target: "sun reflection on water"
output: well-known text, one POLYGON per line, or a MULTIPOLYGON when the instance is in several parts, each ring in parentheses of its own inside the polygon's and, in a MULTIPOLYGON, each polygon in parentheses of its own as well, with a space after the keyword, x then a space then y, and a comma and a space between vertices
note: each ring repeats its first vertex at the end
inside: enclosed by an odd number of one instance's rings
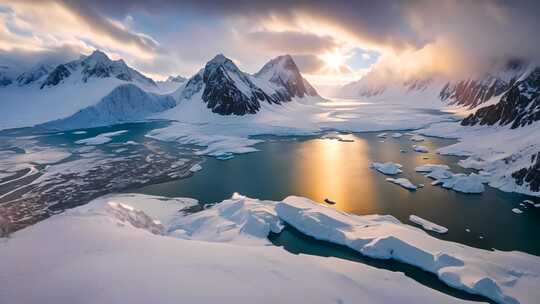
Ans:
POLYGON ((351 135, 347 135, 342 138, 354 140, 354 142, 343 142, 336 140, 321 139, 304 142, 298 153, 295 171, 297 175, 294 179, 296 188, 321 203, 327 198, 337 203, 334 208, 349 212, 358 210, 359 205, 363 205, 361 209, 371 209, 365 204, 371 204, 376 201, 376 192, 373 188, 371 175, 367 167, 368 162, 367 153, 368 146, 365 140, 351 135), (359 181, 356 185, 351 183, 351 177, 359 181), (365 167, 365 170, 359 170, 358 166, 365 167), (352 198, 362 197, 361 201, 352 198))

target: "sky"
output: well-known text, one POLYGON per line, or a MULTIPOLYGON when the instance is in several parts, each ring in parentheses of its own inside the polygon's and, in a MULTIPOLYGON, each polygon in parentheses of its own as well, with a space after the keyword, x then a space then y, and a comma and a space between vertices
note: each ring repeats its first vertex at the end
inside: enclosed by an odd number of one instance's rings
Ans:
POLYGON ((361 78, 368 73, 379 73, 385 77, 413 77, 417 75, 443 75, 447 77, 460 77, 486 71, 513 59, 539 61, 540 38, 538 38, 540 1, 501 1, 495 0, 381 1, 299 1, 285 0, 263 1, 232 0, 228 1, 106 0, 83 1, 69 0, 0 0, 0 64, 26 67, 42 62, 58 63, 101 49, 115 59, 123 58, 129 65, 158 80, 171 75, 191 76, 216 54, 221 53, 235 61, 242 70, 255 74, 270 58, 285 54, 292 55, 306 78, 319 89, 338 86, 361 78))

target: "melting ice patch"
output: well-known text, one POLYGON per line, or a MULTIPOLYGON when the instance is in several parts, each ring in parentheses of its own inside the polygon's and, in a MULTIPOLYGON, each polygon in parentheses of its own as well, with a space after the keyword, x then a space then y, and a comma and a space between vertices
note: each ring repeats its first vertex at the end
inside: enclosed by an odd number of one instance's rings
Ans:
POLYGON ((98 145, 106 143, 111 141, 112 137, 120 135, 128 132, 128 130, 120 130, 122 131, 117 131, 113 132, 103 133, 91 138, 82 139, 74 142, 77 144, 94 145, 98 145))

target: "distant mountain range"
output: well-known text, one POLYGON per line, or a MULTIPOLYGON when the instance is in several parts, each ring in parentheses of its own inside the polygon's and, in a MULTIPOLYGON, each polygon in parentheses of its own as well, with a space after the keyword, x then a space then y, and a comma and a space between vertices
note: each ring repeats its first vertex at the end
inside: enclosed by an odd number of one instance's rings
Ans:
POLYGON ((206 105, 209 111, 221 115, 244 115, 258 113, 262 103, 277 105, 299 98, 318 95, 316 91, 302 76, 292 57, 287 55, 278 57, 265 64, 260 71, 253 75, 241 71, 234 62, 222 55, 218 55, 207 63, 198 73, 188 79, 181 76, 171 76, 165 81, 155 81, 130 67, 122 60, 112 60, 102 51, 94 51, 91 55, 55 66, 41 65, 21 73, 16 73, 7 67, 0 67, 0 94, 5 97, 2 106, 8 117, 0 125, 0 129, 40 124, 47 127, 62 128, 93 127, 143 119, 149 115, 172 108, 178 103, 193 99, 206 105))

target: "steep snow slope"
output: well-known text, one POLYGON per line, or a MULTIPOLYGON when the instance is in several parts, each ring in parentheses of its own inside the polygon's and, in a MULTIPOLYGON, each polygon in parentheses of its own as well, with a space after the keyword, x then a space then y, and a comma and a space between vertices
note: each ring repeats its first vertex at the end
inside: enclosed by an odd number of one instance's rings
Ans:
POLYGON ((501 70, 494 72, 485 74, 479 77, 453 82, 448 82, 442 89, 439 96, 442 101, 452 105, 456 105, 466 107, 471 109, 483 105, 491 99, 496 99, 511 88, 517 80, 530 71, 530 65, 518 60, 511 60, 501 70))
POLYGON ((94 105, 119 85, 129 83, 135 84, 143 89, 155 92, 159 91, 159 87, 150 79, 126 65, 122 60, 112 61, 101 51, 96 51, 89 56, 84 56, 80 59, 59 65, 55 68, 43 65, 39 65, 35 68, 20 74, 8 85, 0 87, 0 106, 2 110, 2 119, 0 119, 0 129, 30 126, 67 117, 86 107, 94 105))
POLYGON ((42 126, 47 128, 64 129, 84 128, 102 126, 140 120, 152 114, 164 111, 173 107, 177 104, 171 96, 163 95, 164 96, 146 92, 132 84, 125 84, 117 87, 97 104, 83 109, 74 114, 69 117, 43 124, 42 126))
MULTIPOLYGON (((400 273, 373 268, 362 264, 339 259, 291 254, 278 247, 270 246, 266 236, 274 223, 280 222, 275 210, 276 202, 262 201, 237 196, 206 211, 185 217, 181 211, 197 202, 191 199, 172 199, 138 195, 123 194, 99 199, 89 204, 69 211, 17 232, 9 239, 0 241, 0 281, 0 302, 43 303, 316 303, 354 303, 360 299, 367 303, 473 303, 454 298, 422 285, 400 273), (36 251, 36 244, 47 242, 36 251)), ((518 284, 530 278, 518 279, 518 284)))
POLYGON ((473 114, 463 120, 462 125, 492 125, 496 124, 503 125, 511 125, 512 129, 529 125, 536 121, 540 120, 540 68, 536 68, 513 85, 502 97, 499 103, 479 109, 473 114))

